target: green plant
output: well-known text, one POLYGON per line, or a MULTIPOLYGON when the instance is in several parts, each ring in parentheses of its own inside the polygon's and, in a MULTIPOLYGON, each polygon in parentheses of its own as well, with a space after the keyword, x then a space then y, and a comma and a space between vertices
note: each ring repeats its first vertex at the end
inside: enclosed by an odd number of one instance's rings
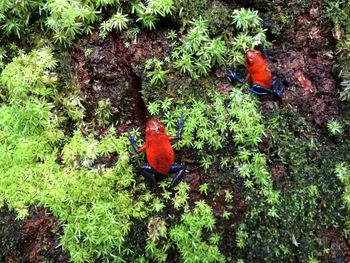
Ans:
POLYGON ((97 20, 97 15, 95 11, 93 6, 86 4, 81 3, 81 1, 73 0, 48 0, 43 7, 42 10, 50 14, 45 21, 45 25, 53 31, 53 39, 60 43, 72 43, 75 37, 83 33, 92 33, 92 23, 97 20))
MULTIPOLYGON (((167 98, 161 101, 156 101, 149 103, 148 108, 152 115, 162 114, 163 118, 161 120, 166 126, 168 134, 175 134, 176 130, 177 120, 183 115, 186 120, 183 130, 183 135, 181 140, 174 145, 175 148, 188 147, 194 147, 201 159, 200 163, 203 168, 208 169, 213 163, 217 162, 214 154, 210 154, 235 145, 257 146, 261 140, 264 131, 264 127, 261 123, 262 118, 256 107, 256 102, 253 97, 235 88, 230 94, 226 96, 219 93, 210 93, 207 103, 193 98, 183 103, 187 105, 186 110, 180 105, 174 104, 173 99, 167 98)), ((240 152, 245 152, 240 147, 240 152)))
POLYGON ((194 210, 184 214, 181 219, 182 223, 177 225, 170 230, 170 238, 177 246, 181 254, 183 262, 224 262, 224 258, 221 254, 217 246, 217 239, 209 239, 210 243, 203 241, 202 237, 206 231, 213 231, 215 224, 215 220, 211 208, 203 201, 196 201, 194 210))
POLYGON ((341 85, 343 88, 343 89, 340 93, 340 98, 343 100, 350 100, 350 65, 349 67, 344 69, 342 73, 341 71, 342 82, 341 80, 341 85))
POLYGON ((2 48, 0 48, 0 69, 3 69, 5 65, 4 63, 4 59, 7 57, 6 52, 7 51, 2 48))
POLYGON ((233 12, 232 18, 233 22, 238 29, 243 29, 241 30, 246 31, 249 29, 253 29, 259 27, 260 27, 262 19, 258 16, 258 11, 254 11, 249 9, 242 8, 240 9, 235 9, 233 12))
POLYGON ((68 116, 74 121, 76 122, 80 122, 82 121, 84 117, 85 109, 83 105, 82 104, 82 99, 80 96, 72 94, 68 94, 71 96, 63 97, 62 99, 62 103, 68 116))
POLYGON ((333 35, 336 39, 338 41, 337 46, 337 58, 342 70, 340 75, 342 79, 341 85, 343 89, 340 93, 341 100, 350 100, 350 89, 349 85, 350 81, 350 65, 349 61, 350 55, 349 47, 350 39, 350 23, 348 18, 348 14, 350 11, 350 5, 349 1, 337 0, 339 1, 327 1, 326 6, 326 16, 330 19, 334 26, 333 31, 333 35))
POLYGON ((229 203, 230 202, 232 202, 233 198, 233 196, 229 190, 225 190, 225 201, 229 203))
POLYGON ((153 217, 149 220, 148 227, 148 233, 147 244, 145 250, 148 255, 149 258, 158 262, 166 262, 167 258, 167 252, 170 246, 170 244, 169 243, 165 241, 167 237, 167 229, 165 221, 161 218, 157 217, 153 217))
POLYGON ((21 37, 28 26, 31 18, 39 8, 43 5, 43 1, 2 1, 0 4, 0 24, 1 28, 6 36, 15 35, 19 38, 21 37))
MULTIPOLYGON (((346 163, 337 163, 334 169, 335 174, 343 185, 345 189, 342 195, 342 201, 346 207, 347 209, 347 214, 350 210, 350 172, 349 165, 346 163)), ((350 221, 346 219, 346 228, 342 230, 346 236, 348 236, 350 232, 350 221)))
POLYGON ((122 31, 122 30, 127 28, 128 26, 129 19, 127 18, 128 16, 127 14, 123 14, 122 10, 118 10, 111 18, 106 21, 102 22, 100 28, 100 35, 103 39, 104 38, 106 37, 108 32, 110 32, 114 29, 117 29, 118 31, 122 31))
POLYGON ((308 263, 320 263, 320 262, 317 258, 313 257, 309 257, 308 263))
POLYGON ((261 23, 262 19, 258 16, 258 12, 248 9, 242 8, 240 9, 236 9, 233 11, 232 20, 236 28, 242 31, 237 34, 233 39, 232 44, 229 49, 227 60, 227 64, 232 67, 236 67, 238 65, 243 63, 244 57, 245 52, 249 49, 253 49, 259 45, 268 46, 268 43, 266 39, 266 30, 261 27, 261 23))
POLYGON ((179 210, 180 208, 186 211, 190 207, 188 206, 189 194, 189 185, 183 182, 182 182, 175 188, 177 191, 172 201, 175 209, 179 210))
POLYGON ((228 220, 230 218, 231 214, 231 213, 225 210, 222 216, 224 218, 222 219, 228 220))
POLYGON ((153 59, 148 59, 145 64, 145 69, 147 77, 152 79, 150 81, 151 85, 165 85, 166 83, 166 75, 168 72, 168 70, 164 70, 162 69, 163 61, 159 61, 158 59, 152 58, 153 59))
POLYGON ((174 1, 175 10, 174 14, 175 12, 179 16, 175 17, 182 25, 182 27, 185 27, 191 20, 199 18, 203 13, 203 11, 205 8, 207 4, 207 0, 177 0, 179 1, 174 1))
POLYGON ((164 17, 171 14, 174 8, 174 4, 172 0, 160 1, 162 0, 148 0, 146 7, 143 2, 131 3, 132 7, 132 14, 136 14, 138 17, 136 21, 141 23, 142 25, 150 30, 154 29, 155 27, 155 23, 159 20, 158 16, 160 16, 164 17))
POLYGON ((203 195, 208 195, 208 184, 206 183, 204 183, 200 185, 199 188, 199 192, 203 195))
POLYGON ((333 135, 337 135, 342 133, 343 128, 341 124, 337 121, 335 120, 331 120, 333 121, 329 121, 327 124, 328 131, 333 135))
MULTIPOLYGON (((158 203, 145 190, 143 195, 133 195, 132 185, 135 181, 132 167, 129 163, 129 142, 126 136, 116 137, 115 129, 109 129, 105 136, 98 140, 92 136, 85 137, 79 130, 75 131, 73 137, 64 139, 57 120, 53 115, 54 107, 50 101, 55 97, 56 79, 54 69, 56 64, 50 49, 35 50, 28 54, 21 54, 5 67, 0 77, 2 95, 6 95, 6 100, 1 104, 0 127, 0 170, 1 174, 0 195, 0 205, 7 203, 10 208, 16 209, 18 219, 23 219, 28 213, 27 206, 31 204, 44 206, 64 224, 64 233, 61 239, 63 248, 69 253, 72 261, 77 262, 94 261, 98 258, 105 261, 113 260, 120 261, 132 251, 124 246, 124 239, 130 230, 132 217, 138 219, 147 217, 152 203, 158 203), (113 167, 94 166, 94 161, 101 156, 108 156, 113 154, 117 157, 113 167), (58 152, 62 155, 62 164, 57 163, 58 152), (59 150, 59 145, 63 145, 63 149, 59 150)), ((142 191, 142 183, 138 186, 142 191)), ((156 204, 154 208, 160 210, 156 204)))
POLYGON ((236 239, 237 247, 240 248, 244 248, 246 245, 246 241, 248 237, 248 233, 245 231, 246 225, 241 223, 236 233, 236 239))
POLYGON ((148 3, 147 7, 150 11, 151 12, 156 15, 161 15, 159 16, 165 17, 166 15, 170 15, 174 9, 174 4, 173 0, 148 0, 147 3, 148 3))
POLYGON ((254 260, 286 262, 294 262, 296 255, 303 261, 307 262, 310 257, 323 258, 325 249, 329 247, 323 243, 318 243, 317 229, 326 229, 331 225, 343 225, 346 218, 338 212, 344 204, 342 199, 343 191, 340 180, 336 179, 333 169, 335 160, 343 160, 348 158, 347 143, 336 150, 332 147, 324 151, 319 149, 326 149, 325 142, 319 139, 319 131, 302 118, 295 109, 289 108, 282 111, 276 111, 269 119, 265 129, 266 134, 272 141, 270 146, 272 150, 268 156, 258 155, 251 149, 240 155, 239 162, 248 163, 248 165, 238 166, 239 172, 243 179, 246 190, 244 197, 245 201, 249 204, 242 223, 245 226, 236 228, 237 241, 236 245, 244 255, 244 259, 249 262, 254 260), (268 175, 268 169, 276 165, 283 171, 283 180, 277 179, 268 175), (321 206, 323 202, 327 202, 327 206, 321 206), (268 162, 273 166, 267 166, 268 162))
POLYGON ((174 50, 172 57, 175 61, 175 67, 180 69, 183 72, 189 74, 192 78, 197 79, 201 76, 206 76, 209 74, 211 67, 217 64, 222 66, 226 49, 225 42, 220 38, 211 39, 209 36, 208 26, 208 22, 200 17, 200 18, 191 22, 191 28, 184 37, 180 39, 180 44, 173 44, 174 50))
POLYGON ((97 117, 98 121, 98 125, 102 127, 107 125, 110 123, 110 119, 112 115, 111 104, 110 100, 108 99, 104 100, 100 100, 98 103, 98 106, 96 110, 95 115, 97 117))

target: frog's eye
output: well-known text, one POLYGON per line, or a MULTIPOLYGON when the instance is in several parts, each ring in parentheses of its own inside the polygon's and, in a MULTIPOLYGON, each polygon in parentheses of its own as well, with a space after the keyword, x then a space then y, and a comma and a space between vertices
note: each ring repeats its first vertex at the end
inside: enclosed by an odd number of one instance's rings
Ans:
POLYGON ((246 61, 249 66, 251 65, 251 62, 249 58, 246 60, 246 61))

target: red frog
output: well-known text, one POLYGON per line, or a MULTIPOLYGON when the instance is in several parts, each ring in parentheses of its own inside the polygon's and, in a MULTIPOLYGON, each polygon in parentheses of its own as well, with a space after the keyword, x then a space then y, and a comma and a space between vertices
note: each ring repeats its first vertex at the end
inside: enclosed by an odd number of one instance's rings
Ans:
POLYGON ((268 67, 267 59, 268 57, 266 50, 262 48, 258 50, 250 50, 246 51, 244 60, 246 69, 248 73, 245 78, 245 80, 243 80, 237 76, 237 72, 228 70, 226 74, 234 81, 238 81, 241 83, 245 83, 250 77, 252 81, 252 85, 248 89, 253 93, 260 96, 271 95, 276 98, 280 99, 282 95, 283 91, 283 87, 280 82, 278 78, 273 77, 268 67))
POLYGON ((176 173, 171 183, 171 187, 175 186, 182 180, 185 170, 185 166, 181 164, 174 164, 174 152, 172 147, 170 141, 181 138, 183 123, 183 117, 178 122, 178 127, 177 136, 168 136, 163 125, 157 120, 153 118, 148 121, 146 128, 146 142, 140 147, 138 147, 134 138, 129 132, 128 136, 130 141, 133 147, 137 153, 144 151, 146 151, 147 164, 143 164, 140 168, 141 173, 150 183, 155 184, 156 180, 153 174, 165 175, 169 173, 176 173))

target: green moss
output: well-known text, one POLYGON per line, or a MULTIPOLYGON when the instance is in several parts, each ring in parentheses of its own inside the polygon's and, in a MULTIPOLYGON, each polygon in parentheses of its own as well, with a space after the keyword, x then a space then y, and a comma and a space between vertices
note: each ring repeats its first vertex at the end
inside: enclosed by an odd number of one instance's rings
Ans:
POLYGON ((204 231, 212 231, 215 224, 215 220, 211 208, 204 201, 198 201, 193 211, 186 213, 182 216, 182 224, 177 225, 170 230, 170 237, 176 244, 181 254, 183 262, 224 262, 224 257, 221 255, 215 241, 213 244, 213 239, 209 239, 209 242, 203 241, 204 231))
POLYGON ((1 204, 6 201, 10 207, 16 209, 18 218, 24 218, 27 214, 27 205, 32 204, 42 205, 46 207, 65 225, 62 243, 65 250, 69 251, 72 260, 76 262, 92 261, 98 257, 106 259, 119 258, 130 251, 123 247, 124 238, 130 230, 130 218, 144 218, 149 211, 141 199, 134 197, 130 187, 134 181, 133 170, 129 163, 129 156, 128 152, 129 142, 126 137, 116 138, 113 128, 100 142, 91 137, 85 139, 80 131, 76 131, 71 139, 66 137, 62 151, 64 168, 56 162, 59 144, 63 141, 62 132, 58 127, 51 111, 53 106, 49 102, 54 93, 55 81, 53 69, 55 64, 49 49, 42 49, 15 58, 12 63, 7 65, 1 75, 0 80, 4 86, 8 99, 2 106, 0 133, 1 142, 0 153, 1 181, 0 188, 1 204), (98 156, 105 156, 113 153, 118 155, 116 163, 112 168, 93 168, 92 164, 98 156))
POLYGON ((350 1, 326 1, 326 14, 333 24, 333 37, 338 41, 337 46, 337 59, 340 65, 341 69, 341 73, 340 75, 342 79, 341 85, 343 89, 340 94, 340 97, 344 100, 350 100, 350 53, 349 49, 350 37, 350 22, 348 16, 350 9, 350 1))
POLYGON ((192 20, 194 19, 198 19, 202 14, 203 10, 206 10, 207 0, 179 0, 181 1, 176 1, 174 2, 175 6, 175 13, 179 15, 172 17, 177 21, 184 27, 192 20))
POLYGON ((269 216, 269 208, 252 194, 251 203, 245 216, 243 229, 237 229, 237 236, 245 236, 237 241, 237 246, 242 248, 243 257, 249 261, 273 261, 294 262, 297 258, 303 262, 313 257, 321 259, 327 256, 322 252, 327 250, 327 243, 318 234, 318 230, 333 227, 341 229, 344 222, 344 216, 341 198, 343 188, 333 172, 334 164, 339 160, 345 160, 349 158, 346 149, 346 141, 343 147, 337 149, 329 145, 329 142, 319 139, 315 130, 306 123, 294 110, 284 112, 276 112, 267 125, 267 132, 271 137, 272 141, 268 162, 272 164, 271 169, 280 168, 283 173, 274 175, 274 182, 278 195, 278 201, 274 207, 277 216, 273 217, 269 216))

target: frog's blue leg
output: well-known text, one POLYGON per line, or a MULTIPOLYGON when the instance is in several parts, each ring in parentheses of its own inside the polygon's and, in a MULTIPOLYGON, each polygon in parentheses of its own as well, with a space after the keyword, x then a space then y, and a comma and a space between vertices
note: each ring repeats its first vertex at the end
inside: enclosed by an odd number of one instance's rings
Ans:
POLYGON ((138 147, 136 142, 134 136, 132 136, 128 131, 128 137, 132 145, 132 146, 136 152, 138 152, 140 148, 138 147))
POLYGON ((226 68, 225 72, 226 70, 225 74, 233 81, 237 81, 243 84, 245 83, 245 81, 237 76, 237 72, 235 71, 227 70, 226 68))
POLYGON ((183 128, 184 119, 182 116, 178 122, 178 126, 177 135, 175 136, 168 136, 169 141, 176 140, 180 140, 182 136, 182 132, 183 128))
POLYGON ((183 126, 184 120, 183 115, 178 122, 177 137, 176 135, 177 139, 181 139, 182 135, 183 126))
POLYGON ((282 84, 280 82, 278 78, 274 77, 272 81, 272 84, 271 89, 268 89, 258 84, 252 84, 251 87, 248 88, 248 90, 257 95, 261 96, 272 95, 274 98, 281 99, 282 94, 284 90, 284 88, 282 84))
POLYGON ((257 48, 261 53, 263 58, 266 59, 268 59, 268 54, 265 48, 261 45, 260 44, 257 48))
POLYGON ((176 164, 174 163, 171 167, 169 171, 169 173, 176 173, 176 175, 174 176, 170 185, 171 187, 175 187, 183 178, 185 170, 185 165, 181 164, 176 164))
POLYGON ((272 88, 275 94, 274 93, 275 97, 276 97, 280 99, 284 91, 284 85, 281 83, 279 78, 275 77, 273 77, 272 84, 272 88))
POLYGON ((140 172, 143 176, 151 185, 155 185, 156 184, 156 180, 153 174, 157 173, 156 172, 150 165, 145 163, 146 164, 141 165, 140 169, 139 170, 140 172))
POLYGON ((252 92, 253 94, 261 96, 272 95, 274 95, 274 91, 271 89, 266 88, 258 84, 254 83, 249 87, 248 86, 248 90, 252 92))

